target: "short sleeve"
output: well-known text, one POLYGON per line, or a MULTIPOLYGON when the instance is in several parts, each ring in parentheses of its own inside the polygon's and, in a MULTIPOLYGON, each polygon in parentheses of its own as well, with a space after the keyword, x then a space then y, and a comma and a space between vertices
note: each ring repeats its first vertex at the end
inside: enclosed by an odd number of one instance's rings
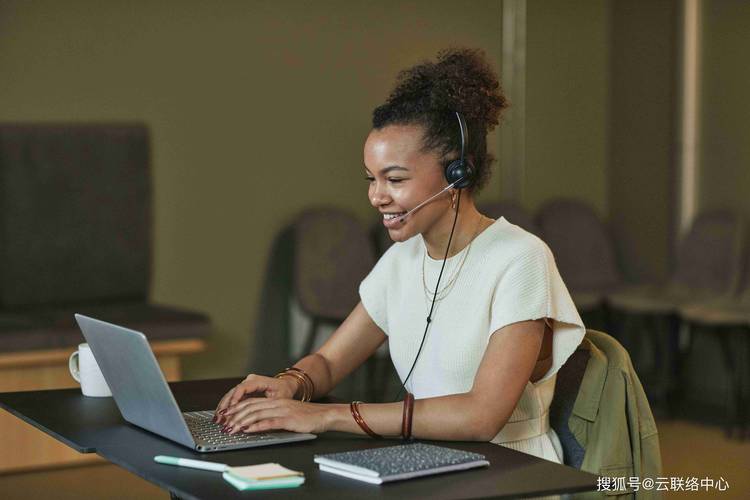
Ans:
POLYGON ((371 271, 360 284, 359 289, 359 293, 361 301, 365 309, 371 318, 375 323, 384 333, 388 334, 387 309, 387 286, 389 282, 390 268, 390 263, 392 256, 393 245, 378 261, 371 271))
POLYGON ((489 335, 510 324, 522 321, 548 318, 552 320, 553 340, 553 364, 549 371, 537 383, 544 381, 553 375, 576 349, 585 335, 585 328, 571 297, 558 271, 551 251, 540 239, 536 243, 514 259, 500 275, 492 300, 489 335))

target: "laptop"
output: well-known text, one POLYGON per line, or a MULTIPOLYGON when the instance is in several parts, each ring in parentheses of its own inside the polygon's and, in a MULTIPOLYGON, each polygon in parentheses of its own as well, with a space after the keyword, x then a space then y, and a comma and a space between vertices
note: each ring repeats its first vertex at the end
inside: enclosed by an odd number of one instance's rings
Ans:
POLYGON ((186 412, 181 411, 168 385, 146 338, 143 333, 75 313, 75 318, 100 368, 124 419, 128 422, 163 437, 203 453, 286 443, 313 439, 317 437, 313 434, 279 431, 230 435, 219 432, 223 426, 212 422, 213 410, 186 412))

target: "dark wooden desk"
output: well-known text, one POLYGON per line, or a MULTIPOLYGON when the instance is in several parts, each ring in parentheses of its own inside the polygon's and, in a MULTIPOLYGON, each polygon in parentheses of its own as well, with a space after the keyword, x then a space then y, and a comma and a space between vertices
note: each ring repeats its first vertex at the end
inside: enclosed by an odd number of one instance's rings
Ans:
MULTIPOLYGON (((84 398, 78 389, 4 393, 0 394, 0 406, 25 421, 81 453, 94 453, 184 499, 245 498, 251 493, 237 491, 217 473, 157 464, 152 460, 155 455, 169 455, 215 461, 235 466, 276 461, 292 469, 303 471, 307 480, 302 487, 285 490, 270 490, 262 492, 262 497, 287 498, 422 498, 439 499, 535 496, 549 494, 596 490, 597 476, 489 443, 463 442, 440 442, 436 444, 485 454, 491 467, 382 485, 372 485, 319 471, 312 458, 315 454, 391 445, 399 441, 379 441, 337 433, 327 433, 311 441, 220 453, 201 454, 124 422, 112 398, 84 398)), ((240 379, 217 379, 202 381, 178 382, 170 384, 183 412, 213 408, 220 396, 240 379)))

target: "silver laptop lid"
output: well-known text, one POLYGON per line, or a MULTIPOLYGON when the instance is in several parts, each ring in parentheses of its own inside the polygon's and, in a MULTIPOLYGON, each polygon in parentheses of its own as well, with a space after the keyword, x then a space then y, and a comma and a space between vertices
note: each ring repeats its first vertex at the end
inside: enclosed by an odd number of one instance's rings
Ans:
POLYGON ((184 445, 195 448, 195 442, 186 424, 178 406, 146 338, 142 333, 75 313, 75 318, 110 388, 118 408, 126 421, 184 445))

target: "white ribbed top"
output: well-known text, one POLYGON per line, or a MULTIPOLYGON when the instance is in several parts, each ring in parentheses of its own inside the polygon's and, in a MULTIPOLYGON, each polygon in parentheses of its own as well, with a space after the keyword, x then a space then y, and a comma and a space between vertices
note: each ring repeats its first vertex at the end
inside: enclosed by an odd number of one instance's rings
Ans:
MULTIPOLYGON (((547 318, 553 320, 553 363, 549 371, 535 384, 528 383, 509 422, 545 419, 554 387, 555 374, 580 343, 585 333, 584 325, 560 276, 549 248, 540 239, 501 217, 476 237, 471 245, 447 260, 439 288, 447 285, 460 265, 460 271, 447 296, 436 303, 424 347, 406 387, 417 399, 468 392, 471 388, 490 336, 505 325, 525 320, 547 318)), ((424 292, 423 276, 429 290, 434 290, 442 260, 429 258, 422 236, 418 235, 404 242, 392 245, 361 284, 359 290, 362 303, 375 323, 388 335, 391 358, 402 382, 411 367, 423 334, 430 303, 424 292)), ((509 444, 500 433, 493 441, 561 463, 561 451, 553 452, 550 440, 559 448, 554 432, 543 427, 543 435, 509 444)))

